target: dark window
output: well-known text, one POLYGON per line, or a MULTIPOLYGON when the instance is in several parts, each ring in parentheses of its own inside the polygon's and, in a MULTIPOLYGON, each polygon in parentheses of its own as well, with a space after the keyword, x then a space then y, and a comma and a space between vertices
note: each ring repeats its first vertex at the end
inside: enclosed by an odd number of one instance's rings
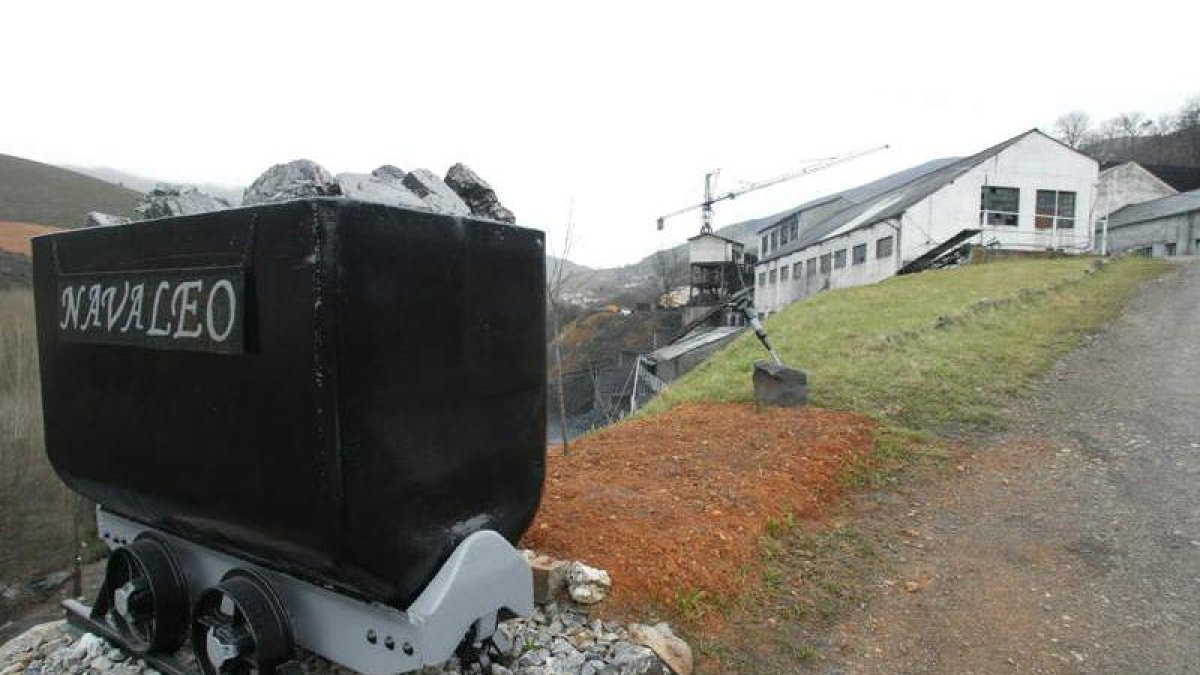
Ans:
POLYGON ((888 236, 878 239, 876 242, 876 258, 879 259, 890 258, 893 252, 893 236, 888 236))
POLYGON ((1072 229, 1074 224, 1076 201, 1076 193, 1066 191, 1038 190, 1036 200, 1035 229, 1072 229))
POLYGON ((786 264, 779 269, 780 281, 787 281, 789 273, 789 268, 786 264))
POLYGON ((792 221, 789 226, 790 230, 790 239, 794 241, 798 236, 798 219, 792 221))
POLYGON ((841 269, 846 266, 847 250, 842 248, 834 253, 833 263, 835 269, 841 269))
POLYGON ((792 274, 794 280, 799 280, 802 276, 802 262, 796 262, 793 266, 792 274))
POLYGON ((852 252, 852 263, 855 265, 865 263, 867 255, 867 244, 861 244, 853 247, 852 252))
POLYGON ((761 243, 762 255, 764 256, 768 253, 769 249, 768 244, 769 240, 767 235, 763 235, 761 239, 761 243))
POLYGON ((817 268, 817 258, 811 258, 806 263, 806 277, 810 278, 814 278, 816 276, 817 268))
POLYGON ((771 247, 773 250, 778 248, 779 244, 779 230, 777 229, 771 231, 771 247))
POLYGON ((981 190, 981 211, 980 220, 982 224, 994 226, 1017 226, 1019 218, 1019 189, 1015 188, 984 186, 981 190))
POLYGON ((820 257, 820 271, 822 274, 826 274, 830 273, 831 269, 831 262, 832 254, 825 254, 820 257))
POLYGON ((763 287, 766 283, 766 272, 761 272, 758 276, 758 284, 763 287))
POLYGON ((777 279, 777 270, 769 270, 769 283, 776 283, 777 279))
POLYGON ((1167 243, 1165 246, 1165 254, 1168 256, 1175 256, 1177 249, 1177 243, 1167 243))

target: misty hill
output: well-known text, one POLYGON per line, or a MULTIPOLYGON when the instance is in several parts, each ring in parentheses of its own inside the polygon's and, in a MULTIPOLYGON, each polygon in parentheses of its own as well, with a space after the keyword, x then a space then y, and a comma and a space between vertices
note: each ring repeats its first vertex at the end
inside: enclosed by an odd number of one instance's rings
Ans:
MULTIPOLYGON (((132 189, 141 192, 148 192, 158 184, 171 182, 130 173, 108 167, 87 167, 64 165, 63 168, 95 178, 116 185, 132 189)), ((224 198, 232 204, 241 204, 243 197, 243 189, 210 183, 190 184, 202 191, 217 197, 224 198)))
POLYGON ((135 215, 134 209, 142 196, 139 192, 72 171, 46 164, 0 153, 0 221, 14 221, 74 228, 81 226, 86 212, 97 211, 130 217, 135 215))

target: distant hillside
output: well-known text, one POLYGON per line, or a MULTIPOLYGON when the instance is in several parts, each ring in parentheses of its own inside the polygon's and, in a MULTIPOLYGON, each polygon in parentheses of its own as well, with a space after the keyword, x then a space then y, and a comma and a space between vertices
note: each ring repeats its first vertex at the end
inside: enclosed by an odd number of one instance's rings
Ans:
MULTIPOLYGON (((95 178, 116 185, 132 189, 139 192, 147 192, 160 183, 172 182, 129 173, 109 167, 87 167, 64 165, 63 168, 95 178)), ((193 184, 200 190, 214 196, 224 198, 232 204, 241 204, 244 190, 240 188, 210 183, 193 184)))
POLYGON ((29 287, 31 283, 31 263, 29 258, 24 255, 0 250, 0 289, 29 287))
POLYGON ((117 215, 132 217, 141 193, 58 167, 7 155, 0 154, 0 221, 15 221, 75 228, 80 226, 86 213, 95 210, 117 215))

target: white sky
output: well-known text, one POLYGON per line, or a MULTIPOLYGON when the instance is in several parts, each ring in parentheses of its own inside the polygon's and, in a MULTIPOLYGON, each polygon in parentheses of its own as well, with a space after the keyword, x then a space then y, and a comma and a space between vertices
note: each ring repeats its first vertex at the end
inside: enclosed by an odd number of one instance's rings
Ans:
POLYGON ((1079 107, 1098 120, 1132 109, 1157 118, 1200 92, 1200 64, 1195 47, 1200 3, 983 2, 601 2, 304 3, 208 2, 5 2, 0 19, 0 151, 45 162, 108 166, 166 180, 246 185, 271 164, 306 156, 336 172, 366 172, 383 163, 442 172, 461 159, 490 181, 521 224, 562 233, 572 199, 577 236, 570 258, 593 267, 628 263, 696 233, 698 213, 671 220, 663 236, 654 230, 657 216, 700 200, 704 172, 721 166, 724 189, 797 168, 803 161, 888 142, 893 149, 717 206, 717 226, 767 214, 935 157, 969 154, 1035 126, 1048 130, 1059 114, 1079 107))

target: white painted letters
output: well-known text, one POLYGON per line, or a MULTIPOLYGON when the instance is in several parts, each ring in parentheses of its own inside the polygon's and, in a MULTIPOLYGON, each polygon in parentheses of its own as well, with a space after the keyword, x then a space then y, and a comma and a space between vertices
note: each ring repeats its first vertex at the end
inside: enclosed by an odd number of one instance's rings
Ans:
POLYGON ((156 289, 152 306, 150 328, 146 331, 147 336, 165 336, 169 334, 171 329, 171 323, 169 318, 164 328, 158 328, 158 320, 160 303, 160 299, 164 291, 170 290, 170 283, 167 281, 160 281, 156 289))
POLYGON ((206 314, 209 337, 216 342, 224 342, 230 335, 236 322, 237 298, 230 280, 222 279, 215 283, 209 294, 206 314), (227 324, 219 335, 214 326, 214 302, 217 298, 218 292, 223 290, 228 299, 227 324))

